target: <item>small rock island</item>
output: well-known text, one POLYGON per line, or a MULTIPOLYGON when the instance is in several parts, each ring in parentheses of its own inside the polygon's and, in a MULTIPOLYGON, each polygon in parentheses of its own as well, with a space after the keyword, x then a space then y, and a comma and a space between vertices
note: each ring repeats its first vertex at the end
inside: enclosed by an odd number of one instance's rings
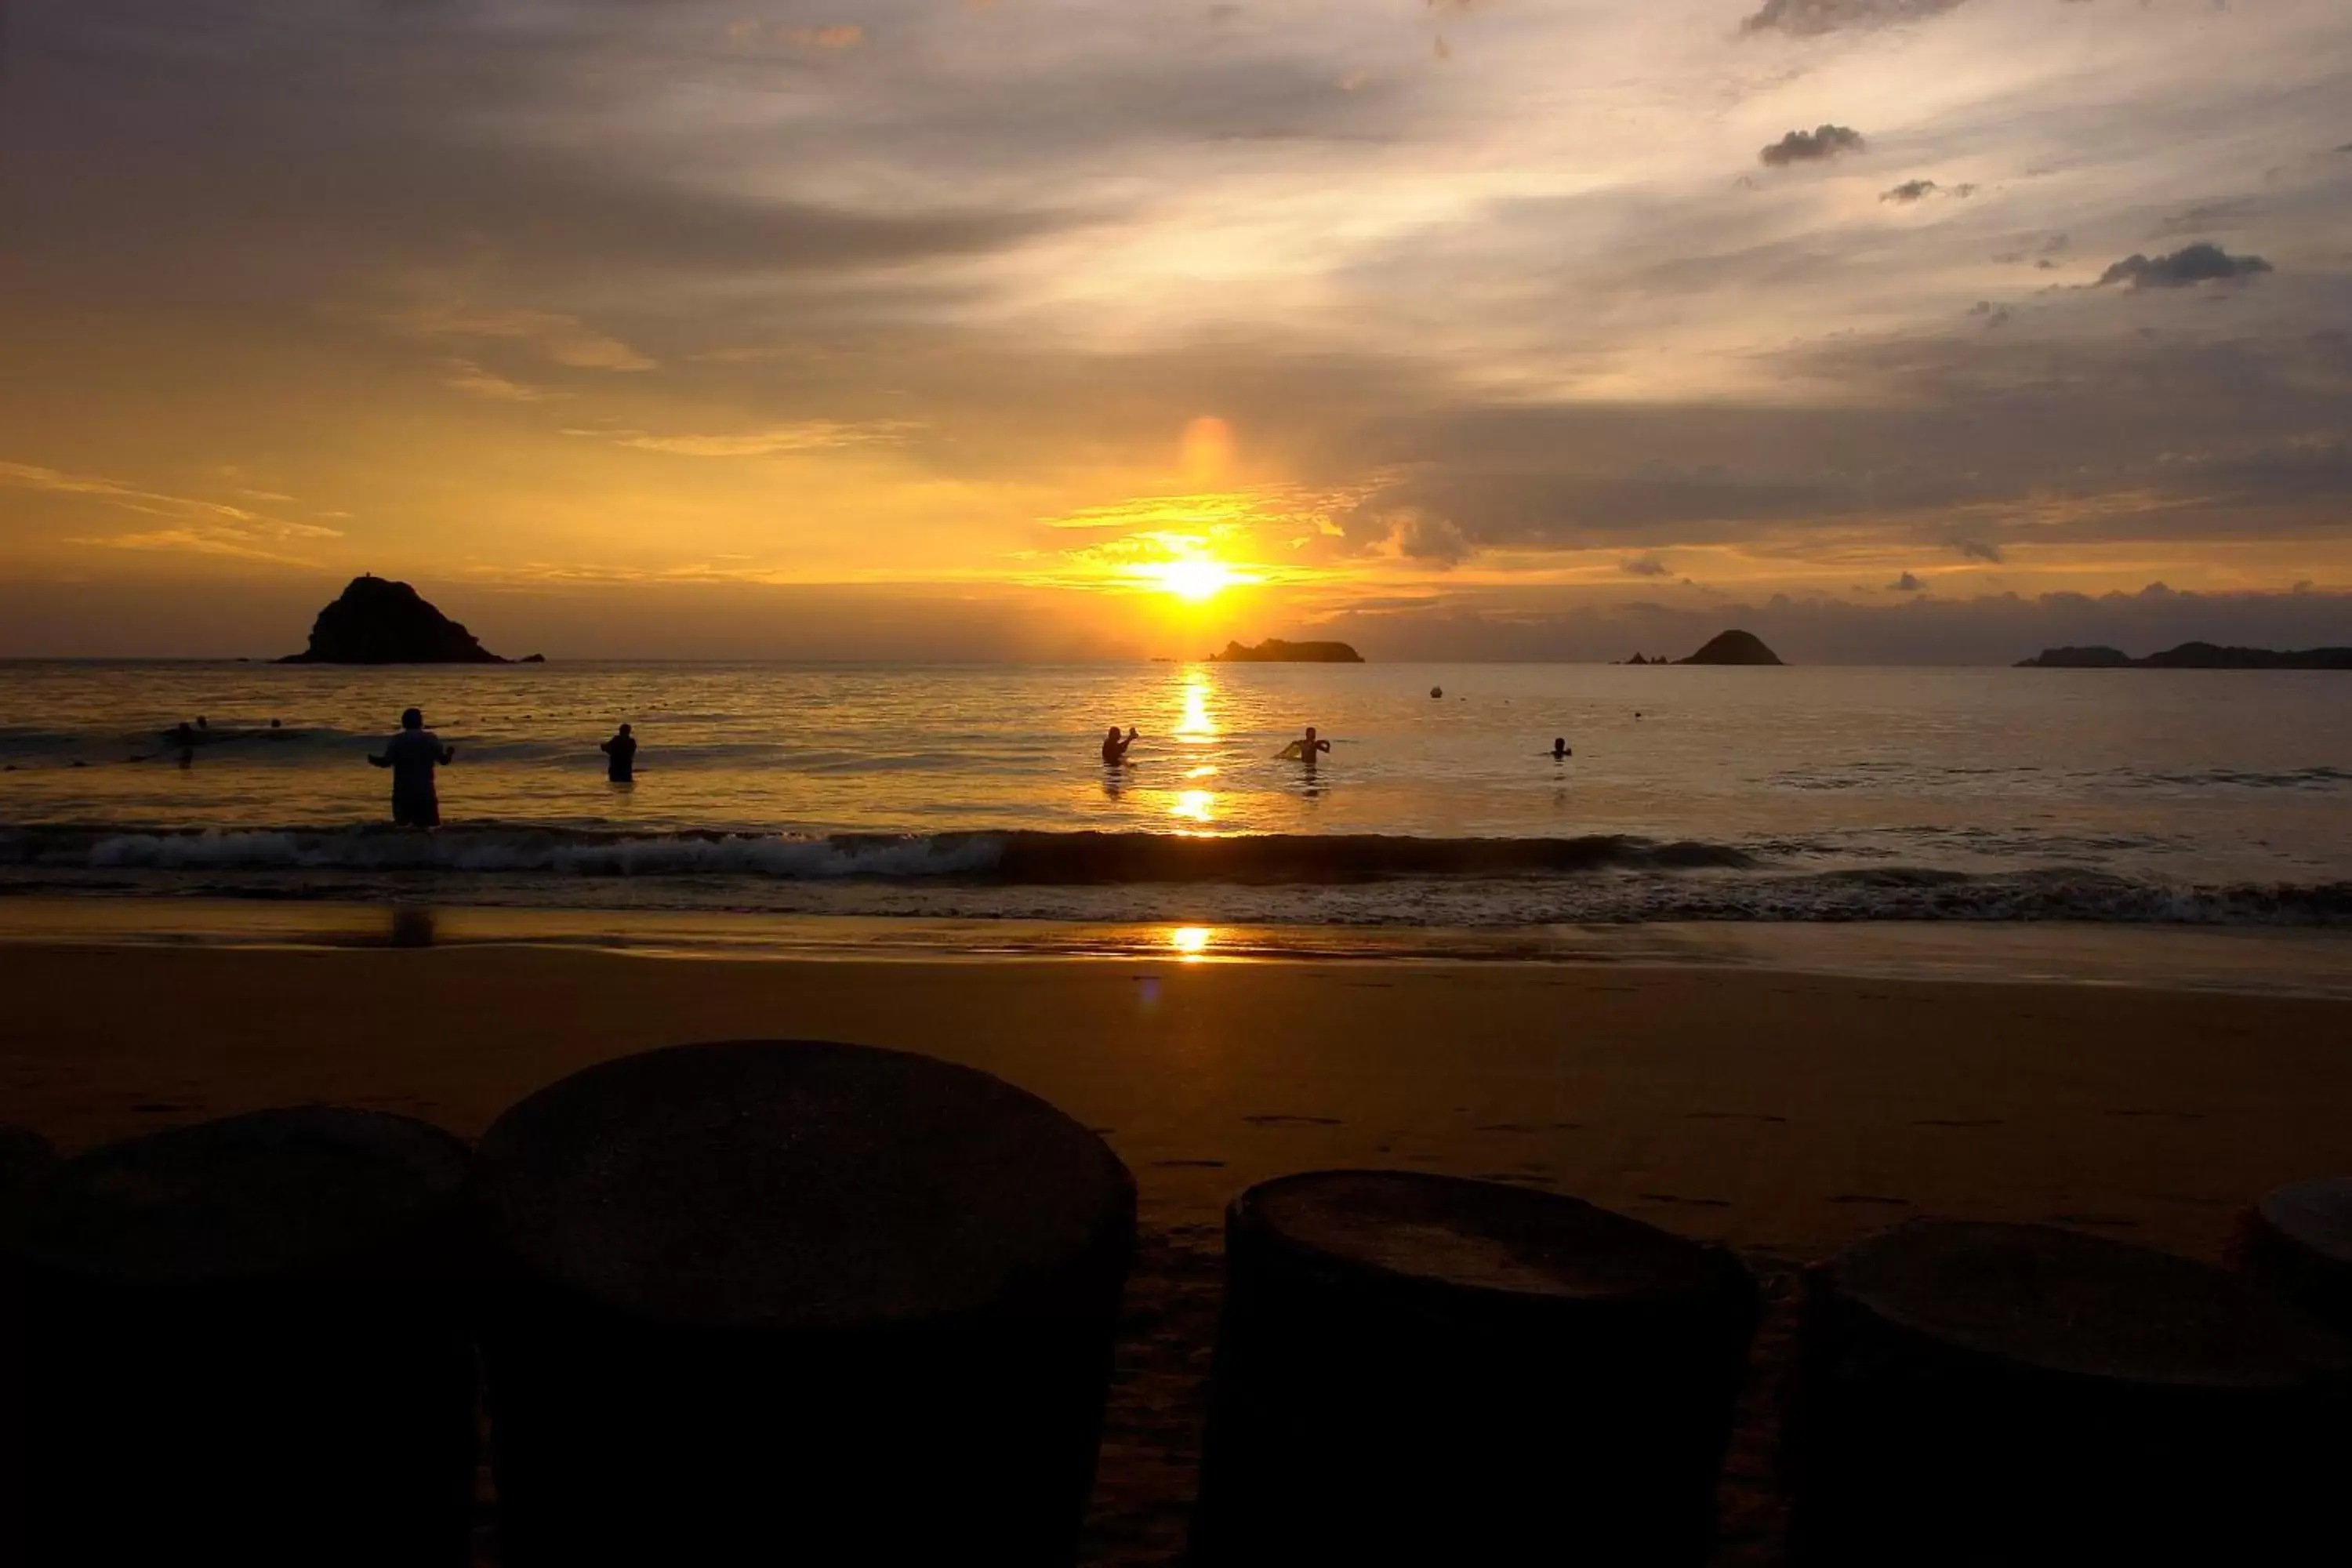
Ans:
POLYGON ((1675 662, 1684 665, 1751 666, 1781 666, 1784 662, 1758 637, 1745 630, 1732 629, 1719 634, 1693 654, 1675 662))
POLYGON ((460 663, 501 664, 511 662, 485 649, 464 626, 446 617, 407 584, 365 574, 352 581, 338 598, 318 613, 306 651, 278 659, 278 663, 351 664, 460 663))
POLYGON ((1267 662, 1363 663, 1363 658, 1351 646, 1340 641, 1288 641, 1278 638, 1269 638, 1251 647, 1231 640, 1223 653, 1211 655, 1208 662, 1267 662))
POLYGON ((2016 668, 2097 668, 2296 669, 2352 669, 2352 647, 2324 647, 2301 650, 2282 650, 2221 646, 2194 640, 2137 659, 2108 646, 2053 647, 2019 662, 2016 668))

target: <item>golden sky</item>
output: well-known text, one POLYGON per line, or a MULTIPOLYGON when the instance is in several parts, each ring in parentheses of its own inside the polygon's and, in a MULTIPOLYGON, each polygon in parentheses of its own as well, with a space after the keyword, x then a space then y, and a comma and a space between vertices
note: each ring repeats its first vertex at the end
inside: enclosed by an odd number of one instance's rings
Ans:
POLYGON ((1309 0, 1189 5, 1152 0, 13 0, 0 102, 0 654, 286 652, 343 578, 364 569, 413 581, 504 650, 582 656, 872 653, 1045 658, 1195 654, 1231 637, 1339 635, 1391 657, 1615 657, 1740 621, 1814 658, 2006 659, 2062 640, 2352 640, 2352 18, 2333 0, 1309 0))

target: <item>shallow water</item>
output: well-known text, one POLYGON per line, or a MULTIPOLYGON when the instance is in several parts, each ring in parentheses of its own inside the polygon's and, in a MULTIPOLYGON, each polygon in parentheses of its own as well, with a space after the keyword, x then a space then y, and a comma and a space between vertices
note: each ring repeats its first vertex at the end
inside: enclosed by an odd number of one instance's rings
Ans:
POLYGON ((1637 668, 1586 666, 1244 666, 940 667, 624 665, 361 669, 254 665, 30 663, 0 667, 0 865, 6 885, 373 896, 429 883, 436 896, 477 901, 1150 920, 1172 883, 1229 920, 1438 925, 1688 919, 2046 918, 2313 924, 2352 919, 2352 691, 2338 672, 1637 668), (387 777, 363 762, 412 702, 459 752, 441 784, 446 829, 433 837, 383 832, 387 777), (1184 850, 1064 837, 1079 834, 1311 837, 1312 843, 1184 850), (608 785, 595 743, 626 718, 645 743, 635 785, 608 785), (1101 728, 1116 721, 1145 731, 1126 770, 1097 764, 1101 728), (1310 721, 1335 742, 1314 773, 1276 754, 1310 721), (202 713, 211 737, 182 768, 162 731, 202 713), (1564 764, 1545 754, 1555 734, 1575 747, 1564 764), (1380 837, 1484 843, 1381 845, 1380 837))

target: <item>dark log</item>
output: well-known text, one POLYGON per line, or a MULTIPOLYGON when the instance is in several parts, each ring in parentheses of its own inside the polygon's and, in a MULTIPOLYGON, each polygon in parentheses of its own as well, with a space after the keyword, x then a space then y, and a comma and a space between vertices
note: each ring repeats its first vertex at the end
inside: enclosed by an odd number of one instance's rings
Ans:
POLYGON ((1791 1554, 1804 1563, 2029 1564, 2341 1562, 2352 1547, 2340 1490, 2352 1449, 2352 1348, 2303 1314, 2221 1269, 2096 1237, 2046 1226, 1921 1221, 1871 1237, 1808 1272, 1789 1455, 1794 1491, 1791 1554))
POLYGON ((60 1166, 35 1204, 28 1226, 35 1560, 44 1563, 463 1564, 468 1558, 476 1447, 474 1375, 460 1273, 466 1147, 444 1132, 409 1119, 357 1110, 310 1107, 265 1111, 144 1136, 89 1152, 60 1166))
POLYGON ((817 1042, 740 1042, 667 1049, 590 1068, 502 1114, 480 1146, 477 1186, 487 1241, 504 1271, 484 1329, 502 1542, 509 1564, 724 1562, 1070 1563, 1091 1484, 1116 1318, 1135 1237, 1133 1179, 1101 1140, 1042 1100, 986 1074, 920 1056, 817 1042))
POLYGON ((1227 1211, 1226 1289, 1192 1554, 1201 1568, 1318 1563, 1685 1564, 1704 1562, 1713 1536, 1715 1489, 1758 1308, 1753 1282, 1732 1256, 1573 1199, 1498 1184, 1403 1172, 1331 1171, 1286 1177, 1249 1189, 1227 1211))
POLYGON ((2241 1221, 2235 1251, 2240 1268, 2250 1278, 2289 1299, 2340 1333, 2352 1335, 2352 1178, 2329 1178, 2290 1184, 2267 1193, 2241 1221))

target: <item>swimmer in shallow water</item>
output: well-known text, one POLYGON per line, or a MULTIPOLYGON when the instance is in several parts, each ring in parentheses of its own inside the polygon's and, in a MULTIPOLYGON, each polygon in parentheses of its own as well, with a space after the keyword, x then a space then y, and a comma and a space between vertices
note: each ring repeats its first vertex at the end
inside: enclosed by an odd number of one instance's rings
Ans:
POLYGON ((1139 737, 1139 731, 1130 725, 1123 739, 1117 725, 1108 727, 1101 745, 1101 759, 1105 766, 1118 767, 1123 764, 1128 751, 1139 737))
POLYGON ((1563 760, 1571 755, 1572 752, 1564 738, 1555 738, 1549 755, 1556 761, 1563 760))
POLYGON ((1331 749, 1331 742, 1318 738, 1316 727, 1309 726, 1305 729, 1304 739, 1289 743, 1278 756, 1278 760, 1296 760, 1301 762, 1309 772, 1316 768, 1319 753, 1328 753, 1331 749))

